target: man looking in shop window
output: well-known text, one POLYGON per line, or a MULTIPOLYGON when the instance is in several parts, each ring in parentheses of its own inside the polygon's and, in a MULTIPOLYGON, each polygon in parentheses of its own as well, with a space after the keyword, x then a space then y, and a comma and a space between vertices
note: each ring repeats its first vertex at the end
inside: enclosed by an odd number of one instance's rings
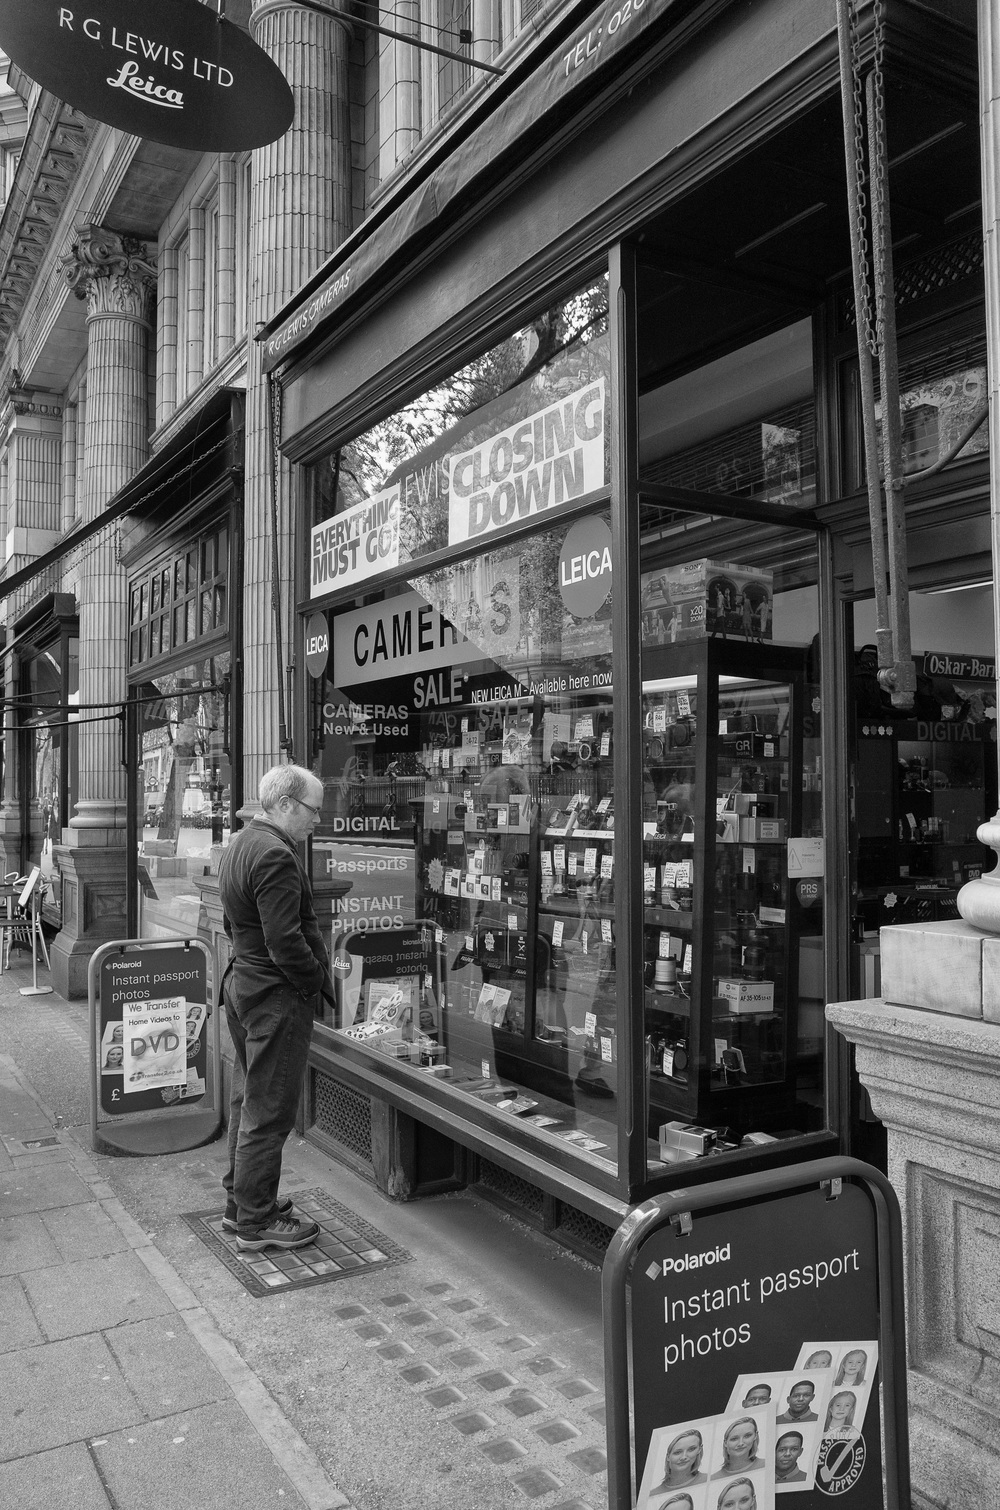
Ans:
POLYGON ((228 1199, 222 1226, 235 1234, 239 1250, 296 1249, 316 1240, 318 1225, 292 1217, 293 1201, 278 1194, 283 1148, 294 1122, 318 996, 333 994, 328 958, 314 910, 309 879, 298 849, 320 818, 324 794, 321 782, 304 767, 285 765, 272 768, 263 776, 258 793, 262 812, 235 836, 221 858, 219 878, 225 930, 233 945, 233 960, 223 979, 222 991, 235 1057, 228 1137, 230 1165, 223 1181, 228 1199))

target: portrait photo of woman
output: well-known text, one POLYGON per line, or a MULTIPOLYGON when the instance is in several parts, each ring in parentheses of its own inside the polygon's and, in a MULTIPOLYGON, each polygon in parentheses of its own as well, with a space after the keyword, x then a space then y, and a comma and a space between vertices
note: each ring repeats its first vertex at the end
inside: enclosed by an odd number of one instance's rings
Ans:
POLYGON ((735 1480, 724 1488, 719 1496, 717 1510, 757 1510, 757 1501, 754 1486, 750 1479, 743 1477, 735 1480))
POLYGON ((829 1368, 832 1364, 832 1353, 826 1349, 820 1349, 810 1354, 803 1367, 807 1369, 816 1368, 829 1368))
POLYGON ((692 1497, 686 1493, 673 1494, 666 1501, 652 1496, 659 1496, 660 1490, 654 1490, 648 1502, 652 1510, 672 1510, 672 1506, 679 1510, 694 1510, 694 1503, 692 1497))
POLYGON ((764 1468, 763 1460, 758 1456, 759 1436, 757 1422, 750 1416, 740 1418, 728 1427, 723 1437, 723 1460, 721 1468, 714 1474, 713 1478, 727 1477, 764 1468))
POLYGON ((690 1429, 679 1434, 668 1444, 664 1461, 664 1476, 660 1484, 651 1493, 659 1494, 670 1489, 706 1482, 706 1475, 700 1471, 704 1449, 703 1437, 698 1429, 690 1429))

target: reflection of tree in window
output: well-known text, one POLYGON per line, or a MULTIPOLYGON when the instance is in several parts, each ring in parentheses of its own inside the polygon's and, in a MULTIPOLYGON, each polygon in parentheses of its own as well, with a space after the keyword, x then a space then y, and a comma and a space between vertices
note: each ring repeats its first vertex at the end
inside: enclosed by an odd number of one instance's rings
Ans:
POLYGON ((400 539, 404 551, 413 556, 448 543, 448 457, 460 447, 471 447, 608 373, 606 278, 601 278, 587 289, 539 313, 526 326, 320 463, 319 495, 339 513, 401 481, 405 487, 400 539))

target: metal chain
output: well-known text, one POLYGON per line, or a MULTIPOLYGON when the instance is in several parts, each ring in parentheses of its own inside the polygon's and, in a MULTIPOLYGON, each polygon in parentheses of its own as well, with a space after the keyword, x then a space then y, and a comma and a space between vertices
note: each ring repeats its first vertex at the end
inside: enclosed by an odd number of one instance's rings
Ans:
POLYGON ((851 77, 853 100, 853 137, 856 183, 856 203, 861 280, 861 307, 855 311, 858 326, 872 355, 878 356, 877 336, 872 311, 872 279, 868 253, 868 236, 866 210, 867 199, 865 188, 867 173, 865 150, 865 130, 860 29, 859 21, 861 0, 847 0, 851 59, 851 77))
MULTIPOLYGON (((873 0, 873 45, 872 91, 873 115, 872 126, 876 159, 884 164, 887 160, 886 155, 885 101, 883 67, 885 33, 884 14, 884 0, 873 0)), ((883 300, 877 298, 875 344, 869 332, 869 348, 875 356, 884 349, 885 335, 885 310, 883 300)))

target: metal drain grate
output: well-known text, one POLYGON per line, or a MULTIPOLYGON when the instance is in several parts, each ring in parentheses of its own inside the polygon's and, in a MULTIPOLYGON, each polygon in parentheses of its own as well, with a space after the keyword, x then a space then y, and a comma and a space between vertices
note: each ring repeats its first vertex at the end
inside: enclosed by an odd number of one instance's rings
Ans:
POLYGON ((371 1165, 372 1159, 371 1116, 371 1099, 360 1094, 320 1071, 316 1071, 313 1082, 313 1106, 314 1124, 317 1130, 341 1145, 356 1157, 371 1165))
POLYGON ((300 1217, 317 1222, 321 1230, 314 1243, 296 1250, 243 1253, 237 1248, 236 1237, 221 1226, 223 1213, 218 1209, 183 1214, 186 1224, 255 1297, 318 1285, 412 1260, 412 1255, 319 1188, 295 1193, 295 1210, 300 1217))

